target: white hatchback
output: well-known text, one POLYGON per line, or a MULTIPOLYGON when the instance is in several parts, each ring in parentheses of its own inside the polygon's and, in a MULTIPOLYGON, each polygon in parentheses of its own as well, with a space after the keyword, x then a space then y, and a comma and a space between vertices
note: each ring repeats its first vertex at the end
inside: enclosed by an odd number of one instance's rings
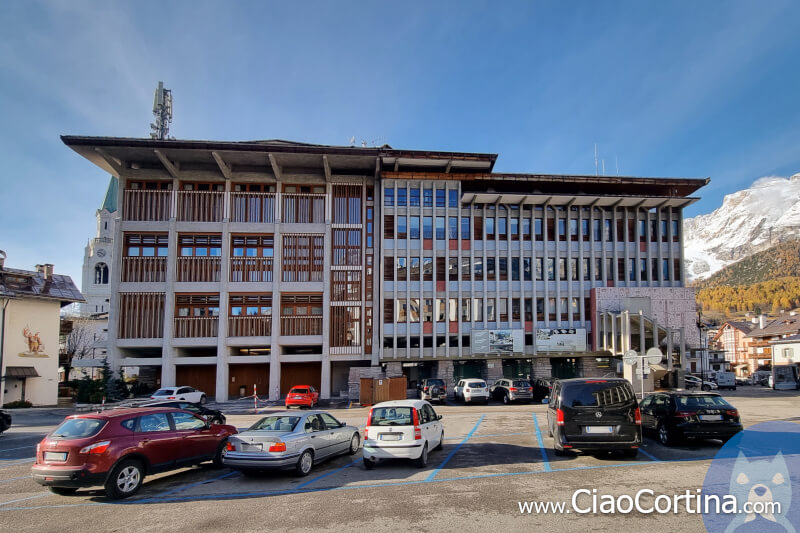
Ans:
POLYGON ((488 385, 484 380, 475 378, 476 379, 463 379, 458 382, 454 390, 454 393, 456 400, 460 400, 466 403, 471 403, 476 401, 480 401, 488 403, 490 393, 488 385))
POLYGON ((366 469, 372 469, 380 459, 413 459, 418 467, 424 467, 427 463, 429 450, 442 448, 444 434, 444 429, 441 416, 437 415, 430 403, 423 400, 397 400, 377 404, 370 409, 366 428, 364 429, 363 460, 366 469))

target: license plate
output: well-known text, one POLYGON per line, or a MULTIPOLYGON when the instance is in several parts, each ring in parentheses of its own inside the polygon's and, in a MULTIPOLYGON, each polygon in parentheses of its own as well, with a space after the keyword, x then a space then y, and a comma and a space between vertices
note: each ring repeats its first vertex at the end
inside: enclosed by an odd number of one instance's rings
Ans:
POLYGON ((242 447, 242 451, 255 451, 259 452, 263 451, 263 446, 260 442, 255 444, 243 444, 242 447))
POLYGON ((701 421, 721 421, 722 419, 722 415, 716 414, 718 415, 700 415, 699 417, 701 421))
POLYGON ((402 436, 401 434, 379 434, 380 440, 389 441, 394 441, 401 440, 402 436))
POLYGON ((613 433, 613 426, 585 426, 585 433, 598 434, 608 434, 613 433))
POLYGON ((44 452, 44 459, 47 461, 66 461, 67 456, 67 452, 44 452))

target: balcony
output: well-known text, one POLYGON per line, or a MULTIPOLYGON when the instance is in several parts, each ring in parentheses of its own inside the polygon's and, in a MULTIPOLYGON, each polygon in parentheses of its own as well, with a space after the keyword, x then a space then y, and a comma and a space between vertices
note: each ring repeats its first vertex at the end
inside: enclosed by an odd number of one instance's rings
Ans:
POLYGON ((230 222, 260 223, 275 223, 275 193, 245 192, 237 192, 230 192, 230 222))
POLYGON ((172 191, 168 190, 141 190, 127 189, 123 193, 122 219, 128 221, 165 221, 169 220, 171 213, 171 205, 172 191))
POLYGON ((166 269, 167 257, 123 257, 122 265, 121 278, 121 282, 166 282, 166 269))
POLYGON ((228 337, 262 337, 271 336, 271 317, 267 316, 234 316, 229 318, 228 326, 229 328, 228 337))
POLYGON ((321 316, 281 316, 281 335, 286 336, 322 335, 322 325, 323 321, 321 316))
POLYGON ((282 222, 287 223, 324 223, 325 219, 325 194, 295 193, 284 193, 282 196, 282 222))
POLYGON ((182 190, 177 192, 177 220, 181 221, 204 222, 218 222, 222 221, 224 214, 224 205, 225 193, 221 191, 186 191, 182 190))
POLYGON ((218 334, 218 317, 176 317, 174 320, 174 338, 193 338, 216 337, 218 334))
POLYGON ((269 257, 243 257, 241 258, 231 258, 230 263, 230 282, 273 282, 273 258, 269 257))
POLYGON ((213 256, 190 256, 188 257, 177 257, 176 281, 181 282, 220 282, 221 258, 213 256))

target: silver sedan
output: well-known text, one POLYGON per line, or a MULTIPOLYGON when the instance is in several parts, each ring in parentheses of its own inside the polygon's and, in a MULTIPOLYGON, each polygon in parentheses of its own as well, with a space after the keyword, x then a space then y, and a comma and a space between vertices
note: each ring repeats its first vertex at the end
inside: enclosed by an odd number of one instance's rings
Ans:
POLYGON ((353 455, 358 452, 361 442, 361 437, 358 428, 339 421, 330 414, 323 411, 310 411, 303 413, 285 411, 270 414, 257 422, 247 430, 229 437, 222 459, 225 466, 241 471, 246 474, 261 470, 271 469, 294 468, 299 475, 304 476, 311 471, 313 464, 334 456, 347 453, 353 455))

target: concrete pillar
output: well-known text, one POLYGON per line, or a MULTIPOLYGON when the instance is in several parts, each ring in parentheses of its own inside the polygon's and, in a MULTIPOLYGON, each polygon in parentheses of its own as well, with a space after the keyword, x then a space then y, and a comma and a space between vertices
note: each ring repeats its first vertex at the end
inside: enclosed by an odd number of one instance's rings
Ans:
MULTIPOLYGON (((229 291, 231 244, 229 222, 227 218, 222 223, 222 257, 220 273, 220 307, 218 321, 218 327, 215 396, 216 401, 227 401, 229 386, 228 349, 225 343, 228 337, 229 291)), ((230 181, 226 181, 226 191, 225 196, 226 214, 229 205, 230 181)))
POLYGON ((549 358, 545 357, 535 357, 533 361, 532 377, 550 377, 552 374, 552 366, 549 358))
POLYGON ((402 366, 402 362, 386 362, 386 371, 385 373, 387 378, 398 377, 402 377, 403 375, 402 366))
POLYGON ((448 397, 452 397, 455 384, 454 381, 454 375, 453 360, 441 360, 437 362, 436 377, 444 380, 447 389, 448 397))
POLYGON ((503 378, 502 359, 498 358, 494 359, 487 359, 487 382, 491 385, 495 381, 499 379, 503 378))

